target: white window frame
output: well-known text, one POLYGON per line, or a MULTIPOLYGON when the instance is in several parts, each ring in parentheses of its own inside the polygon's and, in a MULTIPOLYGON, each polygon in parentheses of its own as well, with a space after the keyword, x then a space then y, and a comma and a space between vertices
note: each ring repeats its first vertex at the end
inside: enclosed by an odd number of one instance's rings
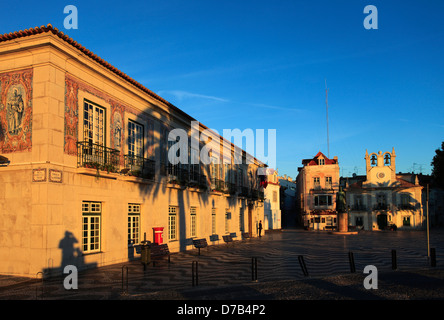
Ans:
POLYGON ((134 121, 130 120, 128 120, 128 134, 127 141, 128 151, 128 155, 133 156, 144 157, 144 152, 143 148, 144 142, 144 126, 134 121))
POLYGON ((177 211, 178 207, 170 205, 168 211, 168 239, 171 240, 177 240, 177 228, 178 224, 177 217, 177 211))
POLYGON ((87 100, 84 100, 83 115, 83 137, 84 141, 91 143, 97 144, 102 146, 106 146, 106 108, 102 107, 87 100))
POLYGON ((212 208, 212 235, 217 234, 217 210, 216 208, 212 208))
POLYGON ((230 224, 231 216, 231 212, 227 209, 225 213, 225 233, 228 234, 230 233, 230 224))
POLYGON ((82 203, 82 251, 86 254, 91 253, 100 252, 101 248, 101 224, 102 202, 84 201, 82 203))
POLYGON ((196 237, 197 235, 197 207, 193 206, 191 206, 190 209, 190 237, 196 237))
POLYGON ((129 205, 128 203, 128 245, 135 244, 139 244, 140 242, 140 216, 141 208, 140 204, 134 204, 130 203, 129 205))

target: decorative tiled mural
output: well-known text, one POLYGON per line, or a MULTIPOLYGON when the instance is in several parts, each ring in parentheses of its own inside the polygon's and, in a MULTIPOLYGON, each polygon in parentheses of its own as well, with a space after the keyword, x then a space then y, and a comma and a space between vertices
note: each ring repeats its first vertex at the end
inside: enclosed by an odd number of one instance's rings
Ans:
POLYGON ((20 151, 30 151, 32 144, 32 86, 33 72, 32 69, 17 71, 0 74, 0 153, 8 153, 20 151))
POLYGON ((148 155, 152 155, 154 142, 153 137, 153 120, 146 116, 141 112, 131 107, 123 105, 107 94, 96 89, 86 84, 67 74, 65 78, 65 128, 64 153, 71 155, 77 155, 77 147, 79 124, 79 107, 78 94, 80 90, 96 96, 110 105, 110 116, 111 122, 108 129, 110 140, 110 147, 121 151, 121 161, 123 161, 123 157, 125 138, 125 112, 129 112, 139 119, 144 119, 148 124, 148 129, 149 138, 145 146, 148 151, 148 155))
POLYGON ((78 126, 78 90, 79 88, 78 83, 67 77, 65 79, 65 108, 64 131, 65 135, 64 148, 65 153, 71 155, 77 155, 77 149, 76 142, 77 144, 78 126))

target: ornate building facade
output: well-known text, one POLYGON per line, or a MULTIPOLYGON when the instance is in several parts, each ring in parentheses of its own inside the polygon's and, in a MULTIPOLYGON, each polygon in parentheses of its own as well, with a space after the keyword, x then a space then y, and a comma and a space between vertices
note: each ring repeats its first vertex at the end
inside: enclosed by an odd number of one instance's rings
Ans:
POLYGON ((365 155, 366 167, 366 176, 351 183, 346 183, 347 204, 349 208, 349 221, 351 225, 368 230, 383 230, 388 228, 405 229, 419 228, 423 226, 424 220, 422 206, 422 187, 419 183, 417 176, 407 177, 396 173, 396 156, 394 148, 391 152, 386 152, 368 153, 367 150, 365 155))
MULTIPOLYGON (((184 129, 190 142, 193 138, 192 117, 140 84, 52 26, 48 25, 31 29, 0 35, 0 156, 5 159, 0 168, 0 273, 34 277, 39 272, 60 272, 66 264, 76 265, 79 269, 123 262, 134 256, 134 245, 144 240, 154 241, 154 230, 163 229, 163 242, 168 244, 172 252, 189 249, 192 238, 208 238, 210 245, 218 243, 218 235, 248 232, 255 237, 257 221, 264 220, 263 191, 260 187, 257 172, 264 164, 253 158, 251 162, 233 163, 234 146, 201 124, 196 127, 198 146, 188 143, 182 154, 193 155, 203 150, 209 140, 215 143, 206 156, 211 158, 211 163, 193 162, 174 164, 169 161, 168 155, 175 142, 167 138, 173 129, 184 129)), ((242 158, 246 160, 247 152, 241 151, 242 158)))

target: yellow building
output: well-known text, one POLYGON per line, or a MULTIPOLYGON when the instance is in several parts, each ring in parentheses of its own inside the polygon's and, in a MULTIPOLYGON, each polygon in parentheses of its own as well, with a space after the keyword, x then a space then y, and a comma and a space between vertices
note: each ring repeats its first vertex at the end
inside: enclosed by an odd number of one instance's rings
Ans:
POLYGON ((302 160, 303 167, 298 168, 298 175, 296 179, 296 185, 297 189, 296 193, 298 209, 300 213, 300 223, 306 228, 313 230, 330 230, 337 227, 336 198, 336 194, 339 190, 339 168, 338 159, 336 156, 332 159, 327 158, 321 151, 314 158, 302 160))
POLYGON ((368 154, 367 150, 365 155, 366 167, 366 175, 363 180, 354 182, 346 187, 347 204, 349 208, 349 221, 350 225, 369 230, 383 230, 395 226, 395 228, 408 229, 423 227, 424 218, 422 211, 422 198, 421 196, 423 187, 420 185, 416 176, 412 181, 402 175, 396 174, 396 156, 394 148, 391 152, 380 152, 368 154))
POLYGON ((67 264, 76 265, 79 269, 122 262, 132 258, 134 254, 134 245, 144 240, 155 241, 153 228, 163 228, 163 242, 168 244, 172 253, 190 248, 190 239, 233 233, 239 238, 241 230, 256 235, 256 222, 264 219, 264 208, 260 198, 257 169, 265 165, 253 158, 253 163, 233 164, 232 157, 235 147, 201 124, 197 125, 198 144, 193 144, 193 118, 126 75, 52 26, 48 25, 22 31, 0 35, 0 155, 8 159, 0 167, 0 273, 33 277, 39 272, 60 271, 67 264), (184 129, 189 140, 188 158, 204 149, 209 136, 216 145, 207 155, 212 163, 172 164, 168 159, 169 152, 174 145, 167 135, 174 129, 184 129))

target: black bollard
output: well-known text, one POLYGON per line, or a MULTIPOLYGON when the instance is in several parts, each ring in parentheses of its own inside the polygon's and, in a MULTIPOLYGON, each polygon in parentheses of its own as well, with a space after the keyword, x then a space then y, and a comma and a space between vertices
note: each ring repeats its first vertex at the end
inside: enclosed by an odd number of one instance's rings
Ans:
POLYGON ((392 258, 392 270, 397 270, 397 257, 396 250, 392 250, 391 252, 392 258))
POLYGON ((128 267, 126 266, 122 266, 122 293, 128 293, 128 267), (126 271, 126 291, 124 288, 124 283, 125 275, 124 277, 125 272, 123 271, 126 271))
POLYGON ((198 285, 198 261, 193 261, 192 264, 192 285, 193 287, 198 285))
POLYGON ((355 265, 353 252, 350 251, 348 254, 349 258, 350 270, 351 273, 355 273, 356 271, 355 265))
POLYGON ((257 258, 255 257, 253 257, 251 261, 252 275, 252 281, 256 281, 258 280, 257 275, 257 258))
POLYGON ((432 267, 436 267, 436 253, 435 248, 431 248, 430 250, 431 264, 432 267))
POLYGON ((306 267, 304 259, 302 255, 299 255, 298 258, 300 265, 304 275, 305 276, 307 277, 309 275, 308 272, 307 267, 306 267))

